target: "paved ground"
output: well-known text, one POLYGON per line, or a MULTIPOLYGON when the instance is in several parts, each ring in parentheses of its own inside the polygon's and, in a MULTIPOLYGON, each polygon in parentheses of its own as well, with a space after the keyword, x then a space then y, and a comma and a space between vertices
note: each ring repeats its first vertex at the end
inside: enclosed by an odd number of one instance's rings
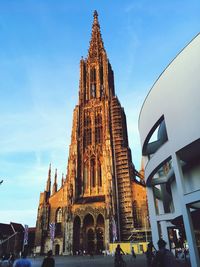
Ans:
MULTIPOLYGON (((98 267, 102 266, 105 267, 112 266, 114 267, 114 258, 111 256, 94 256, 94 258, 90 258, 89 256, 61 256, 59 257, 55 257, 55 263, 56 261, 55 267, 98 267)), ((137 255, 137 256, 136 260, 131 260, 131 255, 126 255, 128 256, 123 256, 123 257, 127 264, 127 267, 146 267, 146 260, 145 255, 137 255)), ((41 267, 41 262, 42 264, 43 257, 39 257, 35 259, 31 259, 33 267, 41 267)), ((182 267, 189 267, 189 265, 188 265, 183 262, 179 265, 182 267)))

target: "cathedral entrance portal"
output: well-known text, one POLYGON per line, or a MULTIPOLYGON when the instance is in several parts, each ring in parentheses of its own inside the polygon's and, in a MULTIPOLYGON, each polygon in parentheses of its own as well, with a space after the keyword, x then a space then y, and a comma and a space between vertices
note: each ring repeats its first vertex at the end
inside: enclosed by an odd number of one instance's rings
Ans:
POLYGON ((81 221, 79 217, 77 215, 74 220, 73 229, 73 254, 76 255, 78 251, 79 254, 80 248, 80 231, 81 221))
POLYGON ((87 252, 91 254, 95 253, 95 238, 94 223, 94 219, 92 215, 91 214, 87 214, 84 219, 83 224, 83 246, 86 250, 87 252))
POLYGON ((96 232, 97 244, 97 249, 96 247, 97 254, 101 254, 104 249, 104 239, 103 241, 104 236, 103 229, 101 228, 97 228, 96 232))
POLYGON ((96 221, 94 218, 91 214, 87 214, 84 219, 83 222, 83 249, 87 251, 87 253, 92 254, 101 254, 104 249, 105 249, 104 238, 105 228, 104 217, 100 214, 98 215, 96 221))
POLYGON ((87 233, 87 249, 89 254, 93 254, 95 251, 95 239, 94 241, 95 237, 94 230, 91 228, 90 228, 87 233))
POLYGON ((96 247, 96 252, 99 254, 101 254, 104 249, 105 249, 104 244, 104 234, 105 228, 104 219, 102 215, 100 213, 97 218, 96 227, 96 238, 97 242, 96 247))
POLYGON ((59 255, 60 253, 60 245, 58 244, 56 244, 55 249, 55 255, 59 255))

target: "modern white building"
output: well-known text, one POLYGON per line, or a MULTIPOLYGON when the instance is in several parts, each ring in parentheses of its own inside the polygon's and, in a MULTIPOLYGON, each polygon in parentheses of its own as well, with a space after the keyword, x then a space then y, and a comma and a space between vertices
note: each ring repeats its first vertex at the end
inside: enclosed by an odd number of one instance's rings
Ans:
POLYGON ((139 129, 143 155, 145 163, 145 179, 147 186, 147 191, 151 225, 154 245, 156 245, 160 237, 167 241, 168 247, 172 249, 176 246, 180 246, 184 243, 188 244, 191 263, 193 267, 200 266, 199 253, 200 255, 200 34, 198 34, 177 56, 167 67, 154 84, 147 96, 142 106, 139 118, 139 129))

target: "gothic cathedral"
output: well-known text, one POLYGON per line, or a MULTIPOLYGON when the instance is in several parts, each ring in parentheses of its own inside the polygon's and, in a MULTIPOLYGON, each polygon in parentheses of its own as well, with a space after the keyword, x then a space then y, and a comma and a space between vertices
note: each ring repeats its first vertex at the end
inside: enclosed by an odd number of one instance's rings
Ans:
POLYGON ((109 243, 116 241, 128 241, 134 228, 142 228, 145 220, 136 211, 144 209, 146 212, 146 194, 144 186, 135 180, 135 169, 131 157, 131 152, 129 148, 125 113, 115 93, 113 70, 107 56, 101 35, 97 12, 95 10, 92 28, 92 34, 87 58, 80 61, 79 101, 74 110, 72 132, 67 171, 66 177, 62 177, 61 188, 57 189, 57 171, 56 171, 53 185, 51 188, 51 165, 49 169, 46 190, 40 196, 36 227, 36 237, 35 241, 36 253, 46 253, 51 247, 49 223, 55 222, 55 238, 53 244, 53 250, 55 254, 71 254, 77 251, 85 251, 89 253, 98 253, 108 248, 109 243))

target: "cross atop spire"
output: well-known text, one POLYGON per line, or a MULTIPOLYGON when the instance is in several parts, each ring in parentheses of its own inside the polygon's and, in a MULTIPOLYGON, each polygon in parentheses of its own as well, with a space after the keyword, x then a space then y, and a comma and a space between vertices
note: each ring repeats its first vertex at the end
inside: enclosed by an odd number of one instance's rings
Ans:
POLYGON ((91 37, 89 50, 88 57, 89 58, 93 61, 95 61, 95 59, 98 59, 102 54, 103 51, 105 53, 104 45, 103 42, 100 29, 100 25, 98 19, 98 14, 96 10, 95 10, 93 15, 94 19, 93 20, 92 31, 92 35, 91 37))

